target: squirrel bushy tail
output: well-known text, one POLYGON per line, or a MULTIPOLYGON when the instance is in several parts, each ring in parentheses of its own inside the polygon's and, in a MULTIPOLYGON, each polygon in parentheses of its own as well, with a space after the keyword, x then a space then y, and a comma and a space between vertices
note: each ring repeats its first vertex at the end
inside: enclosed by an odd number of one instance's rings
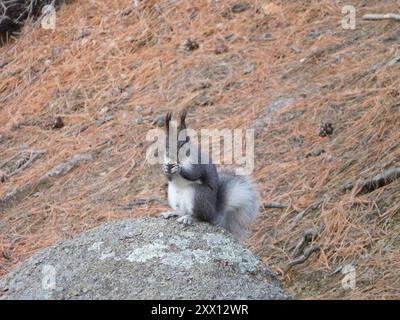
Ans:
POLYGON ((233 170, 223 169, 218 172, 219 178, 218 205, 219 218, 217 224, 231 232, 236 238, 243 239, 247 234, 247 226, 255 220, 259 207, 258 201, 259 201, 256 189, 251 181, 248 177, 240 175, 236 175, 233 170))

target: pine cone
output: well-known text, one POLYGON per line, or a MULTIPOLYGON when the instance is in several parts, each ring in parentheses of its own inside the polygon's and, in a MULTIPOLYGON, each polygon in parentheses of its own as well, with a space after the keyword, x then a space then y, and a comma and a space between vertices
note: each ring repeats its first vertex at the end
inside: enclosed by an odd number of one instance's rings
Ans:
POLYGON ((319 136, 324 137, 329 136, 327 135, 332 135, 334 129, 332 123, 326 122, 327 123, 322 123, 319 130, 319 136))

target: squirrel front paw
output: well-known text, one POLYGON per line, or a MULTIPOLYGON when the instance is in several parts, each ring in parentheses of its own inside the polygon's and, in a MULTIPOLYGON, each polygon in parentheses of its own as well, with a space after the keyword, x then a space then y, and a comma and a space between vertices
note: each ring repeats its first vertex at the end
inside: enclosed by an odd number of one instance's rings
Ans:
POLYGON ((186 225, 190 225, 193 224, 193 220, 192 216, 188 215, 184 215, 177 219, 177 221, 181 223, 186 225))
POLYGON ((181 170, 181 166, 178 164, 163 164, 163 173, 167 176, 173 175, 179 173, 181 170))

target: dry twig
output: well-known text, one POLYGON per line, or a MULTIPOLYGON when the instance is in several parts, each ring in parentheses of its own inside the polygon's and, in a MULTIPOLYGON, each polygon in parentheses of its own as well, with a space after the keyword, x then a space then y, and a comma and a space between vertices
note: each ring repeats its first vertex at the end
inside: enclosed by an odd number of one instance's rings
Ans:
POLYGON ((33 151, 32 151, 29 158, 25 163, 15 170, 8 174, 7 174, 5 178, 7 179, 17 174, 22 171, 28 167, 37 159, 43 154, 47 152, 44 150, 35 150, 33 151))
POLYGON ((317 245, 313 245, 311 246, 305 250, 304 249, 304 254, 298 258, 293 260, 288 263, 288 266, 287 271, 289 271, 294 265, 298 265, 303 263, 308 260, 308 259, 313 253, 318 252, 320 251, 320 247, 317 245))
POLYGON ((296 246, 293 251, 292 255, 293 257, 297 257, 301 255, 303 253, 306 246, 318 237, 318 232, 313 229, 306 229, 302 238, 296 246))
POLYGON ((349 183, 342 187, 342 191, 345 192, 349 191, 356 187, 357 189, 356 195, 362 195, 371 192, 377 189, 387 185, 391 183, 400 177, 400 167, 390 168, 390 169, 386 170, 381 174, 376 175, 376 176, 366 180, 360 184, 353 184, 349 183))
POLYGON ((263 204, 263 208, 266 209, 284 209, 288 208, 288 205, 284 204, 276 203, 270 202, 272 203, 267 203, 263 204))
POLYGON ((365 20, 393 20, 400 21, 400 15, 398 14, 392 13, 388 13, 386 14, 365 14, 362 18, 365 20))

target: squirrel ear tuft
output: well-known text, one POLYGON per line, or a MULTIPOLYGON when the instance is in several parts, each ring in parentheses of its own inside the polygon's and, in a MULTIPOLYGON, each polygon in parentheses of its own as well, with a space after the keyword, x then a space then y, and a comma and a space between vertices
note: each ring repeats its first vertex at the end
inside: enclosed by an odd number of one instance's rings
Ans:
POLYGON ((172 114, 171 112, 167 112, 165 119, 165 122, 167 133, 169 132, 169 128, 170 122, 172 118, 172 114))
POLYGON ((185 121, 187 113, 186 109, 185 111, 180 112, 180 120, 179 131, 183 130, 187 128, 186 125, 185 121))

